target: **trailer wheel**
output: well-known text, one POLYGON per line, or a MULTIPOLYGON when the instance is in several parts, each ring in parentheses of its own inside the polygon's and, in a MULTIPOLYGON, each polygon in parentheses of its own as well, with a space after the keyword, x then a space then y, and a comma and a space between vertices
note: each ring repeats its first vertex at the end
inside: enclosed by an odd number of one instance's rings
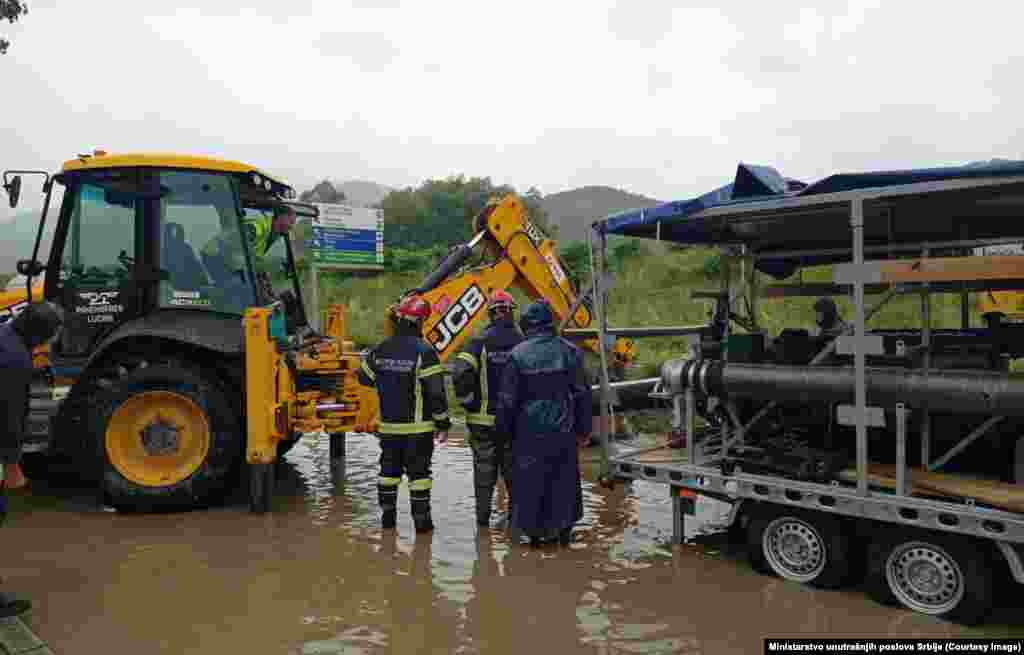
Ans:
POLYGON ((994 599, 993 563, 986 550, 959 536, 915 531, 901 531, 899 535, 874 542, 869 550, 867 594, 877 602, 892 606, 903 606, 914 611, 966 625, 976 625, 983 622, 992 608, 994 599))
POLYGON ((110 504, 121 510, 191 509, 203 506, 221 495, 242 459, 242 435, 237 418, 222 388, 201 372, 182 361, 167 361, 137 368, 119 379, 97 399, 96 441, 102 466, 102 486, 110 504))
POLYGON ((771 507, 757 510, 750 520, 747 531, 749 559, 753 568, 762 573, 777 575, 781 578, 820 588, 838 588, 850 579, 851 569, 849 560, 850 542, 839 520, 828 515, 797 509, 771 507))

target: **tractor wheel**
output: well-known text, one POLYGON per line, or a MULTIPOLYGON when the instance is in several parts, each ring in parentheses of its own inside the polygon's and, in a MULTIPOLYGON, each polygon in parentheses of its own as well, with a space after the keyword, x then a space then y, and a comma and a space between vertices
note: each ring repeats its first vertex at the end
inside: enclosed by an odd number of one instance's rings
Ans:
POLYGON ((839 520, 832 516, 797 508, 765 507, 752 516, 748 525, 748 555, 752 567, 761 573, 777 575, 785 579, 820 588, 839 588, 851 579, 850 542, 839 520))
POLYGON ((117 380, 103 395, 98 405, 98 416, 95 422, 102 474, 103 490, 112 506, 125 510, 191 509, 203 506, 221 496, 243 458, 243 440, 240 422, 222 388, 199 370, 182 362, 169 361, 135 369, 117 380))
POLYGON ((898 530, 896 534, 884 536, 872 542, 868 556, 867 594, 878 603, 891 606, 903 606, 914 611, 966 625, 977 625, 984 621, 994 604, 993 562, 984 548, 958 535, 912 530, 898 530))

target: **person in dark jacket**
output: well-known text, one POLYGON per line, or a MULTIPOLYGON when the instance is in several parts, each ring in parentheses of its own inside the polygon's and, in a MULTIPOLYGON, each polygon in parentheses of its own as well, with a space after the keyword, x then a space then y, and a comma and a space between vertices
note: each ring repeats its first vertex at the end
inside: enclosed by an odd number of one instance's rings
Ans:
MULTIPOLYGON (((62 322, 59 310, 49 303, 31 304, 19 315, 7 323, 0 326, 0 366, 4 379, 4 384, 0 386, 0 490, 0 525, 4 522, 7 514, 6 489, 23 486, 25 482, 19 467, 24 430, 29 407, 29 387, 32 375, 32 350, 53 338, 62 322)), ((0 591, 0 617, 16 616, 28 611, 32 605, 26 600, 17 599, 0 591)))
POLYGON ((512 503, 512 452, 510 435, 495 430, 495 408, 499 396, 502 371, 512 349, 524 339, 514 321, 515 301, 509 293, 499 290, 494 293, 488 308, 491 324, 480 336, 470 341, 465 350, 457 354, 452 366, 456 393, 460 396, 470 396, 465 403, 467 425, 470 431, 470 444, 474 458, 474 482, 477 524, 482 527, 489 527, 492 510, 493 496, 499 474, 504 480, 510 507, 512 503))
POLYGON ((816 323, 812 331, 813 336, 830 337, 838 336, 846 327, 846 323, 842 319, 839 313, 837 305, 832 298, 826 297, 822 297, 815 302, 814 307, 816 315, 816 323))
POLYGON ((446 441, 450 423, 444 379, 445 370, 433 348, 421 336, 423 323, 432 312, 429 303, 419 296, 409 296, 398 305, 395 334, 370 351, 363 361, 357 377, 362 385, 375 387, 380 401, 380 421, 378 432, 381 448, 378 496, 382 511, 382 528, 393 529, 396 523, 398 489, 404 473, 409 479, 411 511, 417 533, 428 532, 434 528, 431 516, 431 467, 436 430, 439 443, 446 441))
POLYGON ((515 489, 512 522, 513 533, 528 535, 533 546, 556 538, 565 546, 571 541, 571 529, 583 516, 581 479, 577 451, 590 436, 592 404, 590 390, 586 383, 582 353, 577 347, 556 334, 553 312, 546 302, 540 301, 529 305, 519 323, 527 339, 512 349, 503 373, 494 429, 513 436, 513 449, 515 489))

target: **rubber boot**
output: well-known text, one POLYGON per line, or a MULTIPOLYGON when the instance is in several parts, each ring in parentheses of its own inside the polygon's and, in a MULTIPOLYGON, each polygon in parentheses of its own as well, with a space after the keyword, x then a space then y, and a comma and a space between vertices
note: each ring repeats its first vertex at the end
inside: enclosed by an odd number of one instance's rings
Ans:
POLYGON ((430 490, 415 490, 410 492, 410 504, 416 533, 424 533, 432 531, 434 527, 431 516, 430 497, 431 493, 430 490))
POLYGON ((13 596, 0 592, 0 618, 11 618, 23 615, 31 609, 31 602, 27 600, 14 598, 13 596))
POLYGON ((395 529, 397 520, 397 505, 398 487, 378 485, 378 498, 382 512, 381 529, 395 529))
POLYGON ((475 489, 476 493, 476 514, 478 527, 489 527, 492 510, 494 489, 494 486, 479 486, 475 489))

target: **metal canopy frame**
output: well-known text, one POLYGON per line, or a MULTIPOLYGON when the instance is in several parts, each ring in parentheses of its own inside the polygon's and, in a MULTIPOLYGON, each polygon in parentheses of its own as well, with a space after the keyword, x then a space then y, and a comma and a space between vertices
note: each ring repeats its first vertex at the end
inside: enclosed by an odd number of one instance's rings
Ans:
MULTIPOLYGON (((673 425, 688 431, 688 461, 669 464, 640 462, 631 458, 641 451, 623 453, 611 442, 606 418, 613 399, 610 391, 606 349, 608 290, 601 285, 607 265, 607 238, 601 222, 595 222, 591 247, 601 359, 601 424, 599 430, 603 479, 638 479, 669 484, 674 504, 675 540, 681 540, 682 504, 677 490, 687 489, 714 494, 740 502, 744 499, 769 501, 884 522, 978 536, 995 540, 1008 560, 1017 582, 1024 582, 1024 567, 1009 543, 1024 544, 1024 514, 982 507, 968 497, 963 504, 913 496, 907 492, 906 441, 907 408, 901 403, 896 405, 896 442, 897 474, 895 494, 872 491, 869 486, 867 429, 881 409, 866 405, 866 356, 872 342, 865 339, 867 319, 898 293, 915 292, 922 294, 922 345, 929 346, 932 329, 929 308, 930 288, 936 283, 915 285, 892 284, 874 308, 865 311, 865 293, 869 276, 865 274, 865 252, 918 252, 927 259, 935 250, 1024 241, 1024 221, 1019 221, 1020 238, 1004 234, 990 239, 966 239, 927 243, 903 244, 896 248, 864 247, 864 207, 894 198, 954 190, 1013 185, 1024 181, 1020 176, 920 183, 728 205, 704 210, 695 216, 726 219, 761 218, 768 214, 781 219, 790 210, 841 203, 848 209, 851 247, 831 254, 852 254, 843 286, 852 287, 855 317, 848 329, 854 338, 837 337, 810 362, 814 366, 836 348, 841 338, 854 356, 855 382, 855 405, 843 408, 845 416, 856 432, 856 482, 852 489, 837 482, 823 484, 745 473, 737 468, 728 474, 712 464, 730 443, 729 432, 735 429, 738 439, 776 403, 769 403, 745 425, 740 425, 732 411, 721 428, 722 451, 705 453, 695 443, 696 426, 695 395, 690 387, 675 395, 656 389, 652 396, 672 401, 673 425)), ((922 409, 921 459, 928 471, 937 469, 1003 419, 994 415, 935 460, 931 457, 930 415, 926 407, 922 409)), ((779 258, 779 254, 746 253, 744 259, 779 258)), ((728 275, 723 275, 723 291, 733 300, 728 275)), ((1003 288, 1024 288, 1024 282, 1007 281, 1003 288)), ((812 255, 815 251, 789 251, 783 255, 812 255)), ((927 349, 923 364, 925 375, 930 364, 927 349)), ((716 244, 721 248, 736 247, 736 243, 716 244)), ((756 288, 747 290, 756 297, 756 288)))

